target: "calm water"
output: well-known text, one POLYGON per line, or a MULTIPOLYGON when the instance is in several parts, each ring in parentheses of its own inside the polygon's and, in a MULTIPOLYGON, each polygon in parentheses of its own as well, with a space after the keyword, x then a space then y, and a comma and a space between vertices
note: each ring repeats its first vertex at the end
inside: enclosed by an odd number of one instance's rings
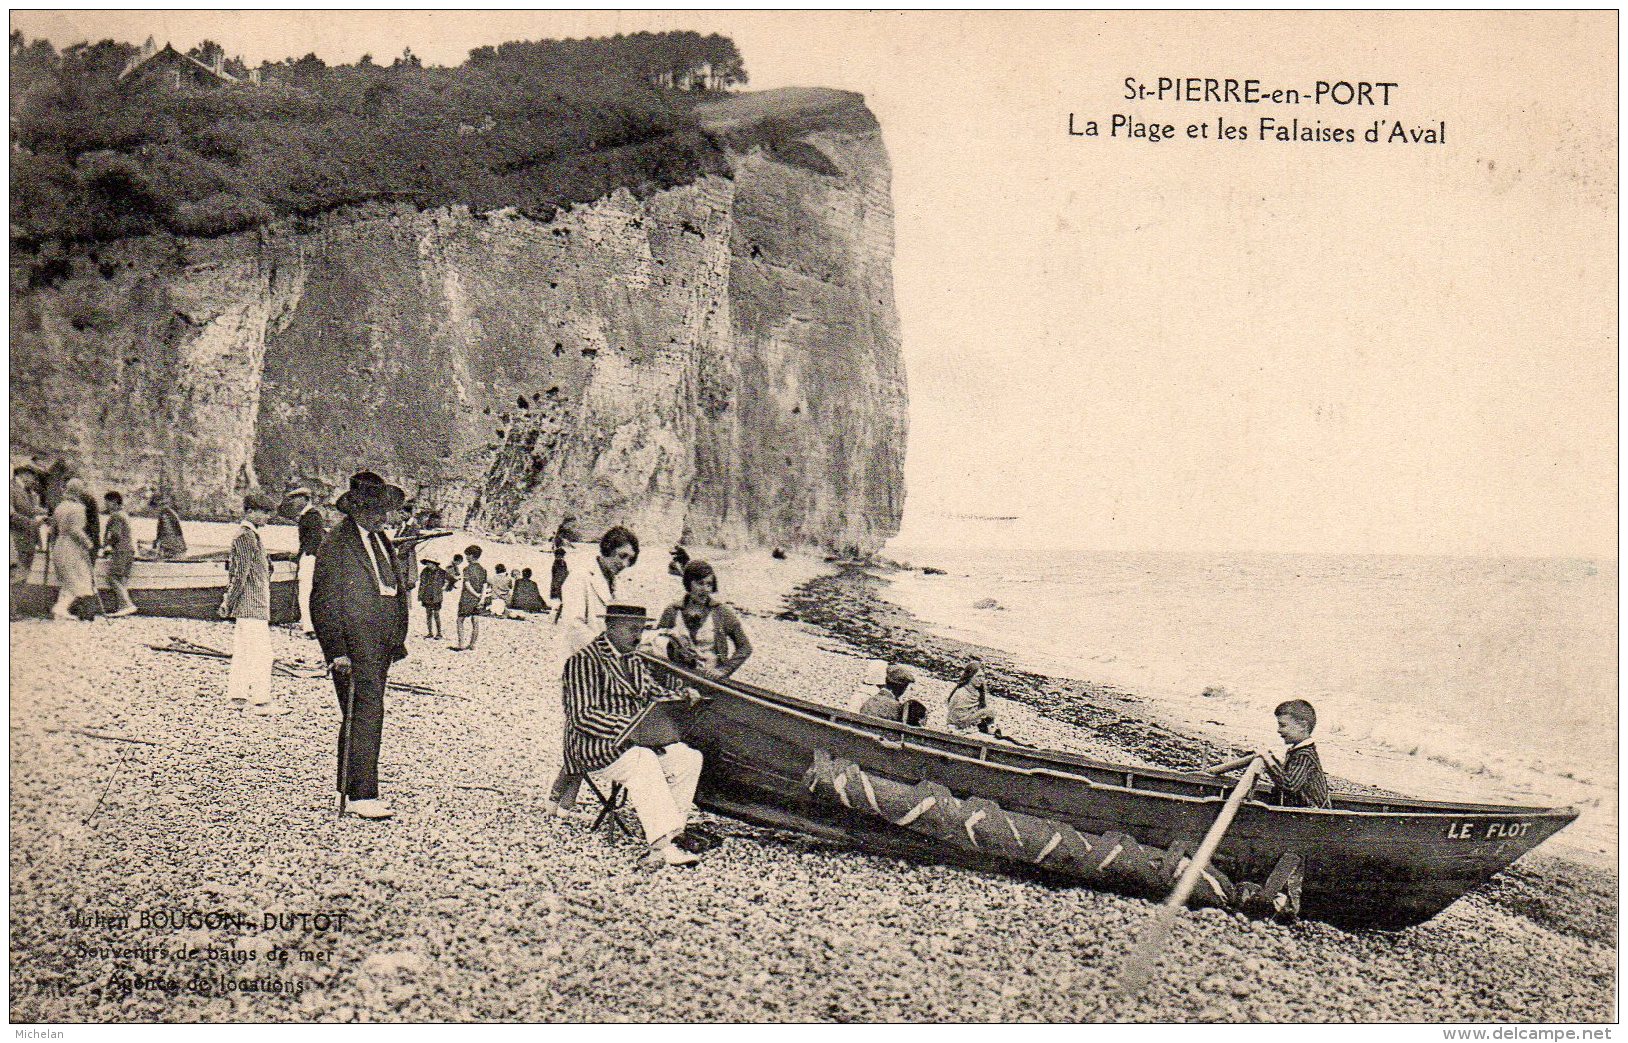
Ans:
MULTIPOLYGON (((887 595, 937 630, 1006 651, 1043 672, 1117 684, 1147 699, 1166 715, 1239 742, 1274 742, 1270 709, 1283 698, 1306 697, 1319 709, 1319 746, 1332 772, 1428 796, 1488 795, 1516 799, 1579 802, 1592 820, 1606 807, 1614 820, 1617 767, 1617 565, 1570 560, 1341 556, 1037 553, 994 549, 973 554, 914 550, 895 554, 948 570, 947 576, 898 575, 887 595)), ((1596 840, 1606 839, 1595 821, 1588 827, 1596 840)))

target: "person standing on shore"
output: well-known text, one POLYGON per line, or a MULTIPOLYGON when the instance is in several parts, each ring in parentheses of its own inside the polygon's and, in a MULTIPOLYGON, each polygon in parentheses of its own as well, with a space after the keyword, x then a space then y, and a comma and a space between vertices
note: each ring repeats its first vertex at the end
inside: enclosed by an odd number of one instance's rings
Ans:
POLYGON ((136 614, 138 610, 129 594, 129 583, 135 559, 135 545, 128 517, 125 513, 122 493, 111 491, 104 496, 108 514, 104 532, 103 550, 107 560, 107 572, 109 583, 115 594, 118 605, 109 614, 110 618, 119 618, 136 614))
POLYGON ((732 608, 717 598, 717 579, 713 567, 704 560, 689 560, 682 570, 685 597, 665 609, 658 624, 658 630, 669 635, 675 646, 669 656, 675 661, 710 677, 728 677, 747 661, 753 649, 739 618, 732 608))
POLYGON ((76 477, 67 481, 61 498, 51 516, 50 566, 60 592, 51 610, 51 617, 57 621, 73 618, 73 607, 83 599, 95 597, 94 574, 94 558, 96 547, 87 533, 83 497, 85 487, 82 480, 76 477))
POLYGON ((638 562, 639 544, 636 535, 624 526, 616 525, 607 530, 599 541, 600 552, 595 567, 578 579, 569 582, 562 592, 560 613, 566 625, 564 653, 568 656, 586 645, 599 633, 599 623, 609 605, 613 602, 617 577, 638 562))
POLYGON ((465 550, 466 564, 463 570, 456 622, 456 643, 451 650, 458 651, 473 650, 478 639, 479 615, 490 599, 490 589, 485 568, 478 562, 483 552, 478 545, 469 545, 465 550), (467 645, 465 641, 466 620, 469 635, 467 645))
POLYGON ((403 520, 395 528, 393 541, 401 564, 401 570, 410 601, 418 582, 418 551, 421 535, 424 530, 421 520, 412 503, 407 503, 398 513, 403 520))
POLYGON ((562 547, 556 547, 554 551, 554 558, 551 571, 551 586, 549 600, 556 604, 555 623, 558 623, 563 605, 563 591, 569 575, 569 570, 566 560, 566 550, 562 547))
POLYGON ((275 510, 276 502, 258 491, 244 496, 244 518, 231 547, 229 562, 229 586, 217 611, 220 617, 234 619, 234 644, 227 690, 229 703, 258 715, 274 715, 288 712, 273 703, 271 689, 273 658, 269 628, 270 606, 270 566, 259 531, 275 510))
POLYGON ((157 529, 155 545, 160 560, 170 560, 186 553, 188 548, 182 529, 181 519, 173 504, 172 498, 167 493, 159 492, 150 499, 151 506, 157 513, 157 529))
POLYGON ((445 593, 449 586, 447 573, 433 559, 423 559, 418 585, 418 598, 425 611, 426 623, 426 639, 438 640, 444 638, 441 616, 445 593))
POLYGON ((46 517, 39 496, 40 472, 34 467, 23 465, 14 469, 11 482, 10 521, 11 554, 10 563, 14 598, 20 585, 26 581, 36 552, 40 543, 40 528, 46 517))
POLYGON ((404 658, 409 606, 400 581, 395 553, 382 531, 390 511, 398 509, 405 500, 405 492, 369 470, 351 476, 349 487, 335 505, 348 516, 327 535, 316 557, 311 604, 317 638, 331 669, 342 712, 339 775, 345 810, 366 819, 392 818, 394 811, 379 798, 378 761, 384 715, 384 696, 391 664, 404 658))
POLYGON ((86 597, 96 597, 96 574, 93 569, 96 547, 85 530, 85 502, 81 498, 85 492, 85 483, 78 478, 69 478, 56 509, 50 513, 50 569, 57 582, 57 601, 50 609, 50 619, 65 620, 73 617, 73 606, 86 597))
POLYGON ((321 510, 311 502, 311 493, 308 487, 299 484, 284 494, 290 506, 289 513, 295 518, 298 536, 297 592, 303 632, 308 637, 315 636, 310 604, 316 556, 326 535, 326 529, 321 510))

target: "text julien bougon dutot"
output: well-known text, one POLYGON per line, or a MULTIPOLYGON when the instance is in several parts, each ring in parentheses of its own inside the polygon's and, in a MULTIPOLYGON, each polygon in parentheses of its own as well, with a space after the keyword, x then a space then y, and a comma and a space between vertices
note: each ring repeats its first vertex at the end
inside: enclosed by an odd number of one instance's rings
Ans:
POLYGON ((1396 82, 1357 80, 1315 80, 1309 87, 1266 83, 1258 79, 1164 76, 1148 79, 1126 76, 1123 81, 1120 109, 1104 118, 1070 111, 1066 119, 1069 138, 1119 139, 1152 142, 1179 140, 1231 142, 1304 143, 1439 146, 1447 143, 1446 120, 1411 121, 1386 114, 1401 99, 1402 87, 1396 82), (1270 106, 1270 114, 1241 116, 1188 110, 1178 119, 1157 111, 1167 106, 1192 104, 1219 106, 1270 106))

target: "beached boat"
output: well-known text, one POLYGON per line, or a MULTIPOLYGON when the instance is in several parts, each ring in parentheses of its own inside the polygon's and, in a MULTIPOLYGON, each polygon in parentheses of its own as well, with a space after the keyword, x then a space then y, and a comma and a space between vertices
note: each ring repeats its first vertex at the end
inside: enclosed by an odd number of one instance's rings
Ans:
MULTIPOLYGON (((167 560, 137 560, 133 566, 129 589, 132 600, 143 615, 218 620, 217 612, 228 583, 228 548, 202 550, 167 560)), ((296 556, 287 552, 271 552, 271 623, 291 623, 298 619, 296 556)), ((15 610, 23 614, 42 615, 48 613, 57 596, 56 584, 47 577, 45 552, 37 552, 26 580, 13 594, 15 610)), ((111 609, 117 603, 107 579, 107 560, 99 559, 96 566, 96 585, 105 609, 111 609)))
MULTIPOLYGON (((732 681, 719 681, 669 667, 711 700, 680 715, 684 738, 707 758, 697 802, 719 813, 847 843, 878 853, 1069 878, 1107 879, 1075 871, 1114 858, 1104 839, 1120 850, 1169 850, 1171 867, 1199 844, 1234 783, 1210 776, 1113 765, 1073 755, 1024 747, 978 735, 954 735, 877 720, 732 681), (934 793, 960 817, 944 818, 942 806, 925 815, 934 793), (1083 843, 1087 854, 1063 858, 1083 843)), ((1574 820, 1577 810, 1440 802, 1336 793, 1332 809, 1285 808, 1250 799, 1241 807, 1212 864, 1233 881, 1268 881, 1292 854, 1299 858, 1301 914, 1350 927, 1399 928, 1427 920, 1574 820)))

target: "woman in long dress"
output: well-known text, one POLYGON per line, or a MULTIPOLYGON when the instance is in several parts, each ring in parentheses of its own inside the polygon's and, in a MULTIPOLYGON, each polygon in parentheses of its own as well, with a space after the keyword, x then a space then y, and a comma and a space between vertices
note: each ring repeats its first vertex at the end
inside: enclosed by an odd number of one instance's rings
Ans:
POLYGON ((63 620, 72 618, 71 608, 78 599, 95 596, 94 561, 95 547, 86 530, 87 519, 82 499, 85 489, 82 479, 74 478, 67 483, 62 497, 51 517, 51 567, 60 593, 51 611, 52 619, 63 620))

